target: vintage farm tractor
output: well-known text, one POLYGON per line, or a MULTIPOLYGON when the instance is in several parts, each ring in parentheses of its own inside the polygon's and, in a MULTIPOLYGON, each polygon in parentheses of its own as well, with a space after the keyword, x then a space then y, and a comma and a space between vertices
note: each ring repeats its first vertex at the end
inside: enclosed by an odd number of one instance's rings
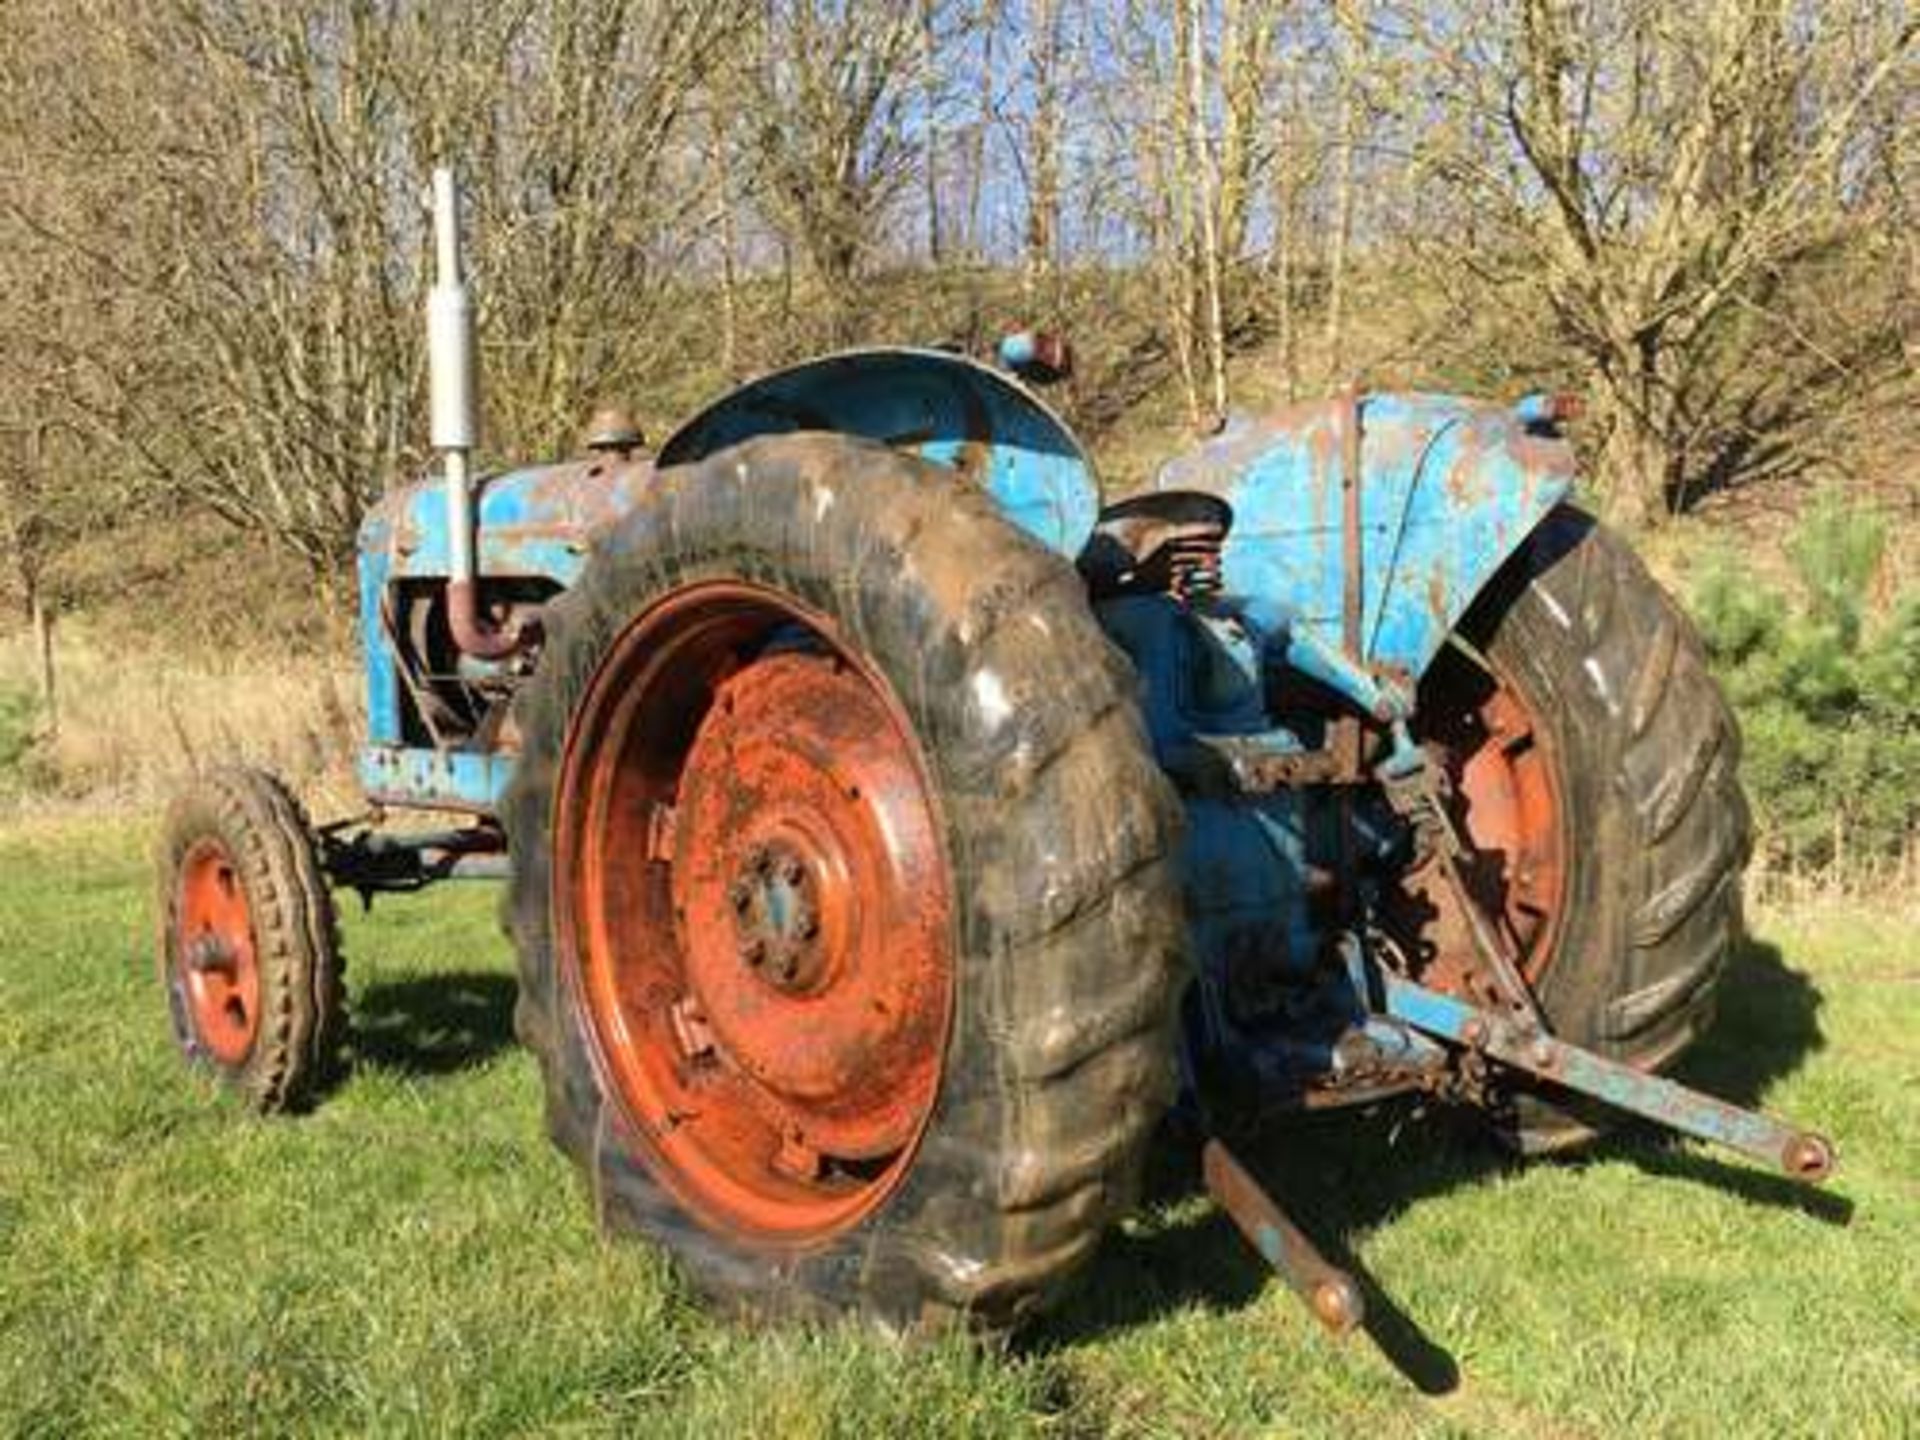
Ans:
POLYGON ((369 730, 359 766, 370 814, 315 829, 273 778, 239 768, 206 775, 171 808, 161 849, 162 971, 178 1041, 264 1111, 308 1105, 334 1073, 345 1022, 330 889, 407 892, 449 877, 505 878, 504 921, 518 952, 517 1032, 540 1061, 551 1135, 586 1171, 603 1220, 653 1237, 704 1289, 771 1313, 855 1310, 907 1327, 947 1316, 1004 1328, 1051 1302, 1125 1208, 1170 1104, 1203 1136, 1206 1179, 1254 1244, 1338 1331, 1359 1319, 1359 1293, 1266 1198, 1217 1138, 1248 1119, 1417 1092, 1476 1107, 1521 1151, 1577 1144, 1611 1113, 1648 1117, 1813 1182, 1833 1167, 1828 1142, 1658 1076, 1704 1026, 1737 919, 1748 817, 1736 778, 1737 732, 1686 621, 1620 540, 1566 504, 1574 468, 1557 403, 1358 393, 1233 425, 1160 473, 1156 488, 1106 507, 1083 447, 1026 385, 1065 364, 1055 343, 1026 333, 1001 346, 1001 369, 932 349, 839 353, 746 384, 688 421, 651 455, 615 416, 574 461, 469 478, 477 408, 454 184, 435 174, 438 282, 431 293, 432 429, 443 481, 397 489, 365 518, 358 564, 369 730), (396 830, 392 811, 442 812, 429 833, 396 830))

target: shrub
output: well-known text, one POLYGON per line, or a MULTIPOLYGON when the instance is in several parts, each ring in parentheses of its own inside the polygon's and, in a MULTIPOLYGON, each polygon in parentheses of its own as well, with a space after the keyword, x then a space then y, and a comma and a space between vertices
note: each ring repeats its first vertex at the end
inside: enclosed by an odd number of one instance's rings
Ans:
POLYGON ((0 789, 18 790, 25 779, 39 734, 40 707, 34 694, 29 689, 0 685, 0 789))
POLYGON ((1745 740, 1743 775, 1760 822, 1765 857, 1794 868, 1883 864, 1905 854, 1920 814, 1920 591, 1910 588, 1876 615, 1868 600, 1885 552, 1886 532, 1881 520, 1828 494, 1815 504, 1796 531, 1789 549, 1799 586, 1791 595, 1758 582, 1725 550, 1710 558, 1694 596, 1694 610, 1713 663, 1740 717, 1745 740))

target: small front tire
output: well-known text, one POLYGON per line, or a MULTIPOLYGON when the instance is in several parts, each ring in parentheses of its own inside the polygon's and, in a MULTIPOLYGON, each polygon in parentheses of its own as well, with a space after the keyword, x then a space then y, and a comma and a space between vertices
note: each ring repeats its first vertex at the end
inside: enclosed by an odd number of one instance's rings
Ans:
POLYGON ((209 1067, 258 1113, 304 1109, 336 1078, 346 1018, 336 914, 306 816, 283 784, 264 771, 235 767, 198 777, 168 808, 158 848, 159 970, 175 1039, 189 1062, 209 1067))

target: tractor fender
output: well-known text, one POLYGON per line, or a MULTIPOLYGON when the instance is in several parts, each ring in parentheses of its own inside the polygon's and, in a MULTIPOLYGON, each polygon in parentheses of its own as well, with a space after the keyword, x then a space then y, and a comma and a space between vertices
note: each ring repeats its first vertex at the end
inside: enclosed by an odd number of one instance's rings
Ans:
POLYGON ((660 468, 691 463, 754 436, 803 431, 824 431, 865 437, 951 468, 992 495, 1009 520, 1042 543, 1070 558, 1077 554, 1097 518, 1100 491, 1091 460, 1064 422, 1034 394, 1005 374, 956 353, 911 348, 874 348, 835 353, 760 377, 727 394, 685 422, 662 446, 656 459, 660 468))
POLYGON ((1210 441, 1161 468, 1154 487, 1212 493, 1232 505, 1235 518, 1222 555, 1224 588, 1289 616, 1290 623, 1336 651, 1343 647, 1343 611, 1350 567, 1360 573, 1360 660, 1375 672, 1417 680, 1493 576, 1573 487, 1572 448, 1525 410, 1437 394, 1364 394, 1296 405, 1262 418, 1236 420, 1210 441), (1346 534, 1347 425, 1358 418, 1359 536, 1355 546, 1346 534))

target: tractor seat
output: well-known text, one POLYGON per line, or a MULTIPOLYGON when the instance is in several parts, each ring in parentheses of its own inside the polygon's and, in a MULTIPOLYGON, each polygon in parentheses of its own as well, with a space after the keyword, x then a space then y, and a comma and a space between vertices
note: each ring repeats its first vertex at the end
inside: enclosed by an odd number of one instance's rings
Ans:
POLYGON ((1233 510, 1227 502, 1211 494, 1186 489, 1141 493, 1103 508, 1076 564, 1093 600, 1140 594, 1170 594, 1184 601, 1219 589, 1220 551, 1232 524, 1233 510))

